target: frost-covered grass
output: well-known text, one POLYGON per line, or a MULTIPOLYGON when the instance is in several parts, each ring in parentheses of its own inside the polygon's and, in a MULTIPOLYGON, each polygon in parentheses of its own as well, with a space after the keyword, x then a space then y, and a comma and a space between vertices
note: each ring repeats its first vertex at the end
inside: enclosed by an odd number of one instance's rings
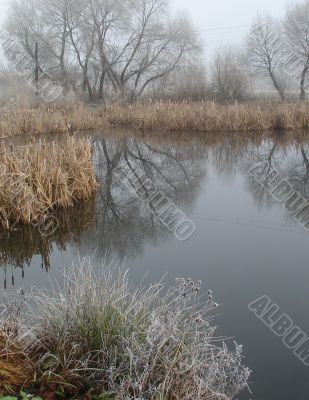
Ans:
MULTIPOLYGON (((163 282, 144 289, 131 287, 126 272, 102 268, 98 274, 93 271, 90 260, 85 260, 80 267, 74 266, 65 272, 63 288, 51 291, 36 290, 24 300, 22 306, 17 301, 18 307, 3 308, 2 327, 10 321, 13 325, 17 320, 16 339, 23 344, 23 350, 35 368, 34 379, 25 381, 23 387, 40 394, 53 391, 63 393, 67 396, 85 393, 92 395, 104 394, 107 398, 127 400, 131 399, 168 400, 231 399, 246 387, 250 372, 242 365, 242 347, 237 345, 231 350, 215 341, 215 329, 211 323, 211 311, 218 306, 213 302, 211 290, 206 296, 201 295, 201 283, 190 280, 178 279, 174 288, 168 288, 163 282)), ((2 389, 0 369, 0 394, 2 389)))

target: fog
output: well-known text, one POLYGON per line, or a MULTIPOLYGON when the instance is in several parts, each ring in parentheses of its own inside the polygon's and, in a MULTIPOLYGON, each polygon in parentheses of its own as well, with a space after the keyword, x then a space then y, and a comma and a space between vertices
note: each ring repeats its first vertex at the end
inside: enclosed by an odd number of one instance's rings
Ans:
MULTIPOLYGON (((204 49, 204 57, 209 56, 213 53, 214 49, 222 45, 232 44, 241 45, 244 36, 248 29, 253 18, 258 12, 262 14, 269 13, 277 17, 281 17, 288 3, 287 0, 275 0, 271 1, 267 0, 218 0, 214 1, 206 0, 171 0, 171 7, 173 11, 184 11, 190 14, 203 43, 204 49)), ((7 13, 8 6, 11 0, 0 0, 0 24, 4 21, 7 13)))

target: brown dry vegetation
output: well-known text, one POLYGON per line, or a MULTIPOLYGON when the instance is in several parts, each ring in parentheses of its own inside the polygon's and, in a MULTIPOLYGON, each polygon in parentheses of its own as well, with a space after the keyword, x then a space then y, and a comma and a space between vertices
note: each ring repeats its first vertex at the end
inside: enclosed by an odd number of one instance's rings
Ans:
POLYGON ((14 337, 14 332, 12 332, 6 327, 2 326, 0 329, 0 396, 17 393, 25 386, 29 385, 33 378, 33 365, 25 351, 24 347, 19 340, 14 337))
POLYGON ((17 223, 28 224, 34 221, 38 221, 49 211, 59 208, 67 208, 73 206, 76 201, 85 201, 92 197, 97 185, 92 159, 92 145, 87 139, 78 139, 67 136, 59 141, 34 143, 28 146, 8 146, 4 145, 0 147, 0 166, 1 170, 0 179, 0 226, 8 228, 17 223))
POLYGON ((144 131, 165 131, 226 132, 262 132, 278 130, 309 130, 309 104, 305 102, 283 103, 270 101, 242 104, 220 104, 212 102, 160 102, 137 103, 130 105, 116 105, 91 107, 83 104, 56 106, 47 107, 43 106, 35 107, 25 104, 17 106, 13 110, 3 109, 0 113, 0 138, 7 137, 14 135, 56 133, 62 133, 83 130, 109 129, 113 127, 134 129, 144 131))
POLYGON ((188 103, 157 102, 152 104, 135 104, 131 106, 113 106, 113 112, 108 111, 108 120, 111 125, 141 130, 180 131, 211 132, 252 132, 256 131, 260 132, 278 130, 300 130, 309 128, 309 105, 306 103, 275 103, 269 102, 241 104, 220 104, 212 102, 188 103))
POLYGON ((103 128, 107 126, 107 122, 99 109, 94 109, 88 108, 82 104, 77 104, 73 106, 42 106, 36 107, 26 104, 19 104, 10 109, 4 108, 0 109, 0 138, 3 138, 15 135, 32 134, 64 133, 73 131, 97 129, 103 128))

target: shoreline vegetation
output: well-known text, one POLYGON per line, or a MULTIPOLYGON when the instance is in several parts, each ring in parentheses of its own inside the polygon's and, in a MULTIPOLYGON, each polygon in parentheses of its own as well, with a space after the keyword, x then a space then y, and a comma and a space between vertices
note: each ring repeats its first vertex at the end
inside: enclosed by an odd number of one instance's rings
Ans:
POLYGON ((222 104, 209 101, 191 102, 154 101, 129 104, 124 105, 116 104, 105 106, 93 106, 82 103, 44 106, 27 104, 16 105, 11 109, 3 107, 0 111, 0 139, 6 138, 17 135, 29 135, 51 134, 95 130, 104 130, 116 128, 136 130, 136 131, 179 132, 237 132, 241 133, 250 132, 262 133, 277 131, 307 131, 309 127, 309 102, 278 102, 265 100, 245 103, 222 104))
POLYGON ((80 264, 64 270, 60 289, 47 290, 35 289, 28 295, 3 295, 0 311, 0 396, 17 396, 21 393, 27 392, 45 399, 69 398, 82 399, 103 399, 118 400, 131 399, 200 400, 231 399, 247 386, 250 372, 243 364, 242 347, 235 344, 234 350, 229 350, 225 343, 216 339, 215 329, 212 325, 213 313, 219 307, 212 299, 212 291, 206 296, 201 294, 201 283, 177 278, 175 286, 169 287, 162 282, 144 289, 132 287, 124 269, 104 266, 96 274, 92 268, 91 258, 85 258, 80 264))
POLYGON ((97 187, 96 177, 92 160, 92 147, 89 139, 77 139, 73 136, 67 136, 55 141, 38 141, 25 146, 9 145, 0 145, 0 165, 1 169, 0 176, 0 227, 4 229, 13 229, 19 224, 27 224, 44 222, 46 215, 60 209, 66 209, 79 202, 87 201, 92 197, 97 187))

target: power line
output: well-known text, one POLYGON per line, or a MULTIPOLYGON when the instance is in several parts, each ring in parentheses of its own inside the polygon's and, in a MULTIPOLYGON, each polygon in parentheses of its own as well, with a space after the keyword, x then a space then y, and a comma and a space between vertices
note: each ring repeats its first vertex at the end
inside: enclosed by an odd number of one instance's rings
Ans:
POLYGON ((245 33, 245 31, 243 30, 238 30, 240 31, 233 30, 235 31, 218 32, 209 32, 208 31, 207 36, 218 36, 227 34, 240 33, 245 33))
POLYGON ((198 29, 198 30, 203 32, 212 31, 218 31, 222 30, 224 31, 229 30, 233 30, 246 29, 250 27, 252 25, 248 24, 245 24, 247 25, 236 25, 232 26, 218 27, 214 27, 203 29, 198 29))

